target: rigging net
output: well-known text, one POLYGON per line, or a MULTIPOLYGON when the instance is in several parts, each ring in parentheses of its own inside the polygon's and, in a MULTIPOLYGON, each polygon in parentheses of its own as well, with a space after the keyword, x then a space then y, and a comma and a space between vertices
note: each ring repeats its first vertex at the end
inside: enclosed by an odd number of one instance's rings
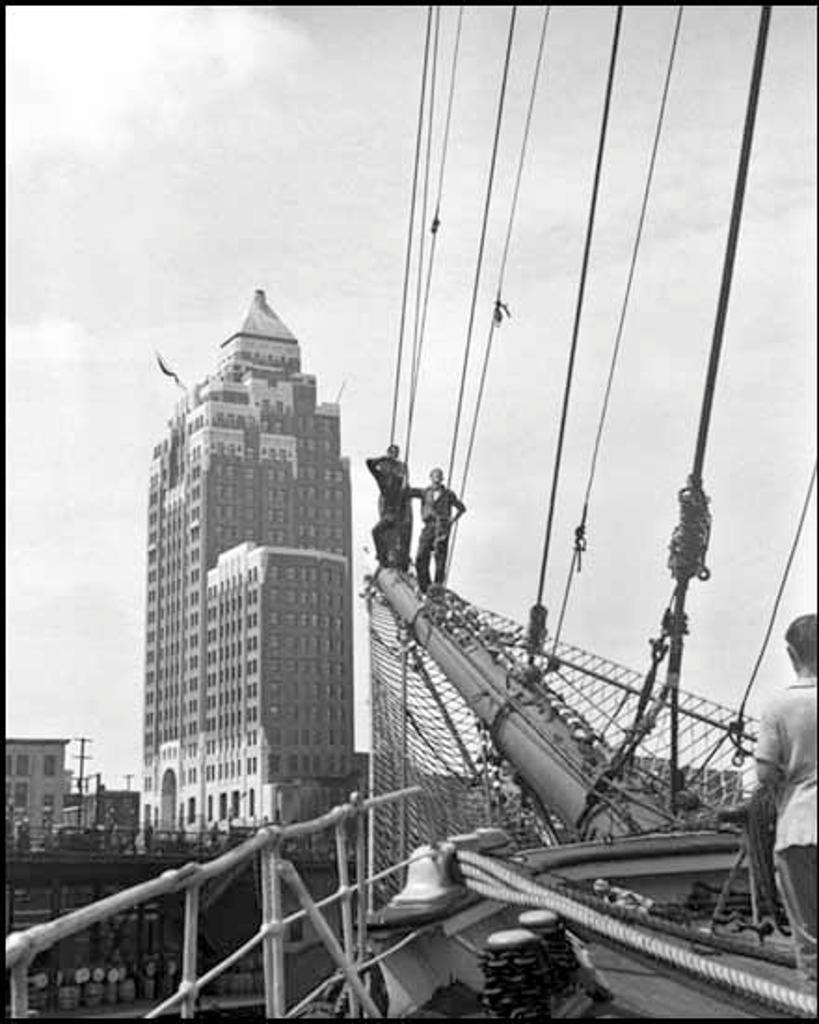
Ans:
MULTIPOLYGON (((455 680, 447 678, 428 653, 423 639, 427 628, 416 630, 396 614, 376 582, 368 590, 372 687, 372 761, 374 794, 402 785, 421 784, 425 792, 405 824, 385 814, 376 819, 373 836, 377 870, 399 860, 413 847, 491 824, 511 830, 519 843, 540 845, 549 841, 536 807, 516 779, 519 765, 508 765, 493 775, 481 748, 484 731, 479 708, 468 706, 455 680)), ((545 706, 571 728, 579 763, 592 745, 613 755, 628 737, 628 727, 643 696, 643 679, 638 673, 563 642, 555 653, 537 660, 538 672, 530 676, 527 714, 534 715, 545 706)), ((734 720, 733 710, 683 692, 680 696, 680 749, 691 809, 702 812, 742 798, 751 789, 751 773, 732 764, 730 747, 719 744, 734 720)), ((510 674, 526 673, 528 655, 524 628, 513 621, 470 604, 449 591, 434 614, 436 628, 466 651, 479 647, 510 674)), ((637 740, 631 762, 619 785, 619 792, 665 804, 670 784, 668 706, 657 706, 657 727, 637 740)), ((558 834, 569 834, 575 823, 566 820, 561 808, 538 794, 558 834)), ((753 722, 745 719, 743 742, 753 742, 753 722)), ((589 771, 590 788, 596 775, 589 771)))

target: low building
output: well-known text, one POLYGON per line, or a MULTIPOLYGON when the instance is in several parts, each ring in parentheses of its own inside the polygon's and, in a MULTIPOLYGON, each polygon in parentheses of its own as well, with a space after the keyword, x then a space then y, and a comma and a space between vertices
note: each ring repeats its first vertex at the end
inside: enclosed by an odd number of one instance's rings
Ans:
POLYGON ((46 823, 57 824, 62 820, 68 775, 65 766, 65 751, 69 739, 23 738, 6 738, 6 795, 7 817, 10 813, 17 822, 26 817, 31 828, 40 829, 46 823))
POLYGON ((139 827, 140 797, 139 792, 128 790, 112 790, 101 786, 96 792, 85 794, 66 807, 63 820, 66 825, 87 828, 104 827, 110 824, 115 825, 117 829, 126 832, 136 831, 139 827))

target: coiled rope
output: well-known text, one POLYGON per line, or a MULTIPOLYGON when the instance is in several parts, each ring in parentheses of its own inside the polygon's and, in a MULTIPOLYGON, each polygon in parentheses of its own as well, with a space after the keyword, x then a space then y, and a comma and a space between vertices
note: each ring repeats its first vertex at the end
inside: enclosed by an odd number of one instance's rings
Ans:
POLYGON ((459 850, 457 856, 458 864, 469 888, 487 898, 501 902, 548 909, 564 917, 569 923, 589 930, 607 940, 772 1007, 815 1019, 817 1012, 816 997, 714 961, 643 931, 632 925, 590 908, 569 897, 551 890, 520 875, 495 861, 470 851, 459 850))

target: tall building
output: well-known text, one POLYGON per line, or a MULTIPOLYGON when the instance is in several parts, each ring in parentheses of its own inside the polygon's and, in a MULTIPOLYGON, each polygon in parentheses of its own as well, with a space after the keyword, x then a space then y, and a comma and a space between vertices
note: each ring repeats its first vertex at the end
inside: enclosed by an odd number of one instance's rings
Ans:
POLYGON ((144 729, 144 798, 148 820, 161 827, 210 827, 214 822, 250 824, 277 819, 286 805, 291 815, 320 812, 343 795, 354 771, 353 722, 351 519, 349 465, 340 454, 339 407, 316 402, 316 378, 302 373, 299 343, 257 290, 242 329, 222 343, 216 373, 186 393, 169 421, 166 437, 154 448, 149 488, 144 729))

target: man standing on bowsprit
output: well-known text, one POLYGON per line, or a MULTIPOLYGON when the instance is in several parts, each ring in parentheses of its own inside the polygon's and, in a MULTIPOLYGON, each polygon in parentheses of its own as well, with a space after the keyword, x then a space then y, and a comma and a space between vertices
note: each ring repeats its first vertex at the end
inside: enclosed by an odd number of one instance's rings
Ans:
POLYGON ((372 531, 378 562, 383 566, 391 566, 406 570, 408 558, 404 553, 403 530, 406 513, 409 509, 408 494, 408 478, 406 464, 399 459, 399 447, 392 444, 388 447, 386 455, 367 459, 365 463, 379 485, 379 520, 372 531))
POLYGON ((420 498, 422 502, 422 515, 423 525, 416 557, 416 569, 419 586, 422 593, 426 593, 430 583, 429 569, 431 555, 435 556, 435 584, 443 585, 445 581, 448 550, 451 527, 465 512, 466 508, 453 492, 443 485, 444 473, 437 467, 430 472, 431 485, 424 489, 410 489, 410 496, 420 498), (453 508, 456 514, 452 516, 453 508))

